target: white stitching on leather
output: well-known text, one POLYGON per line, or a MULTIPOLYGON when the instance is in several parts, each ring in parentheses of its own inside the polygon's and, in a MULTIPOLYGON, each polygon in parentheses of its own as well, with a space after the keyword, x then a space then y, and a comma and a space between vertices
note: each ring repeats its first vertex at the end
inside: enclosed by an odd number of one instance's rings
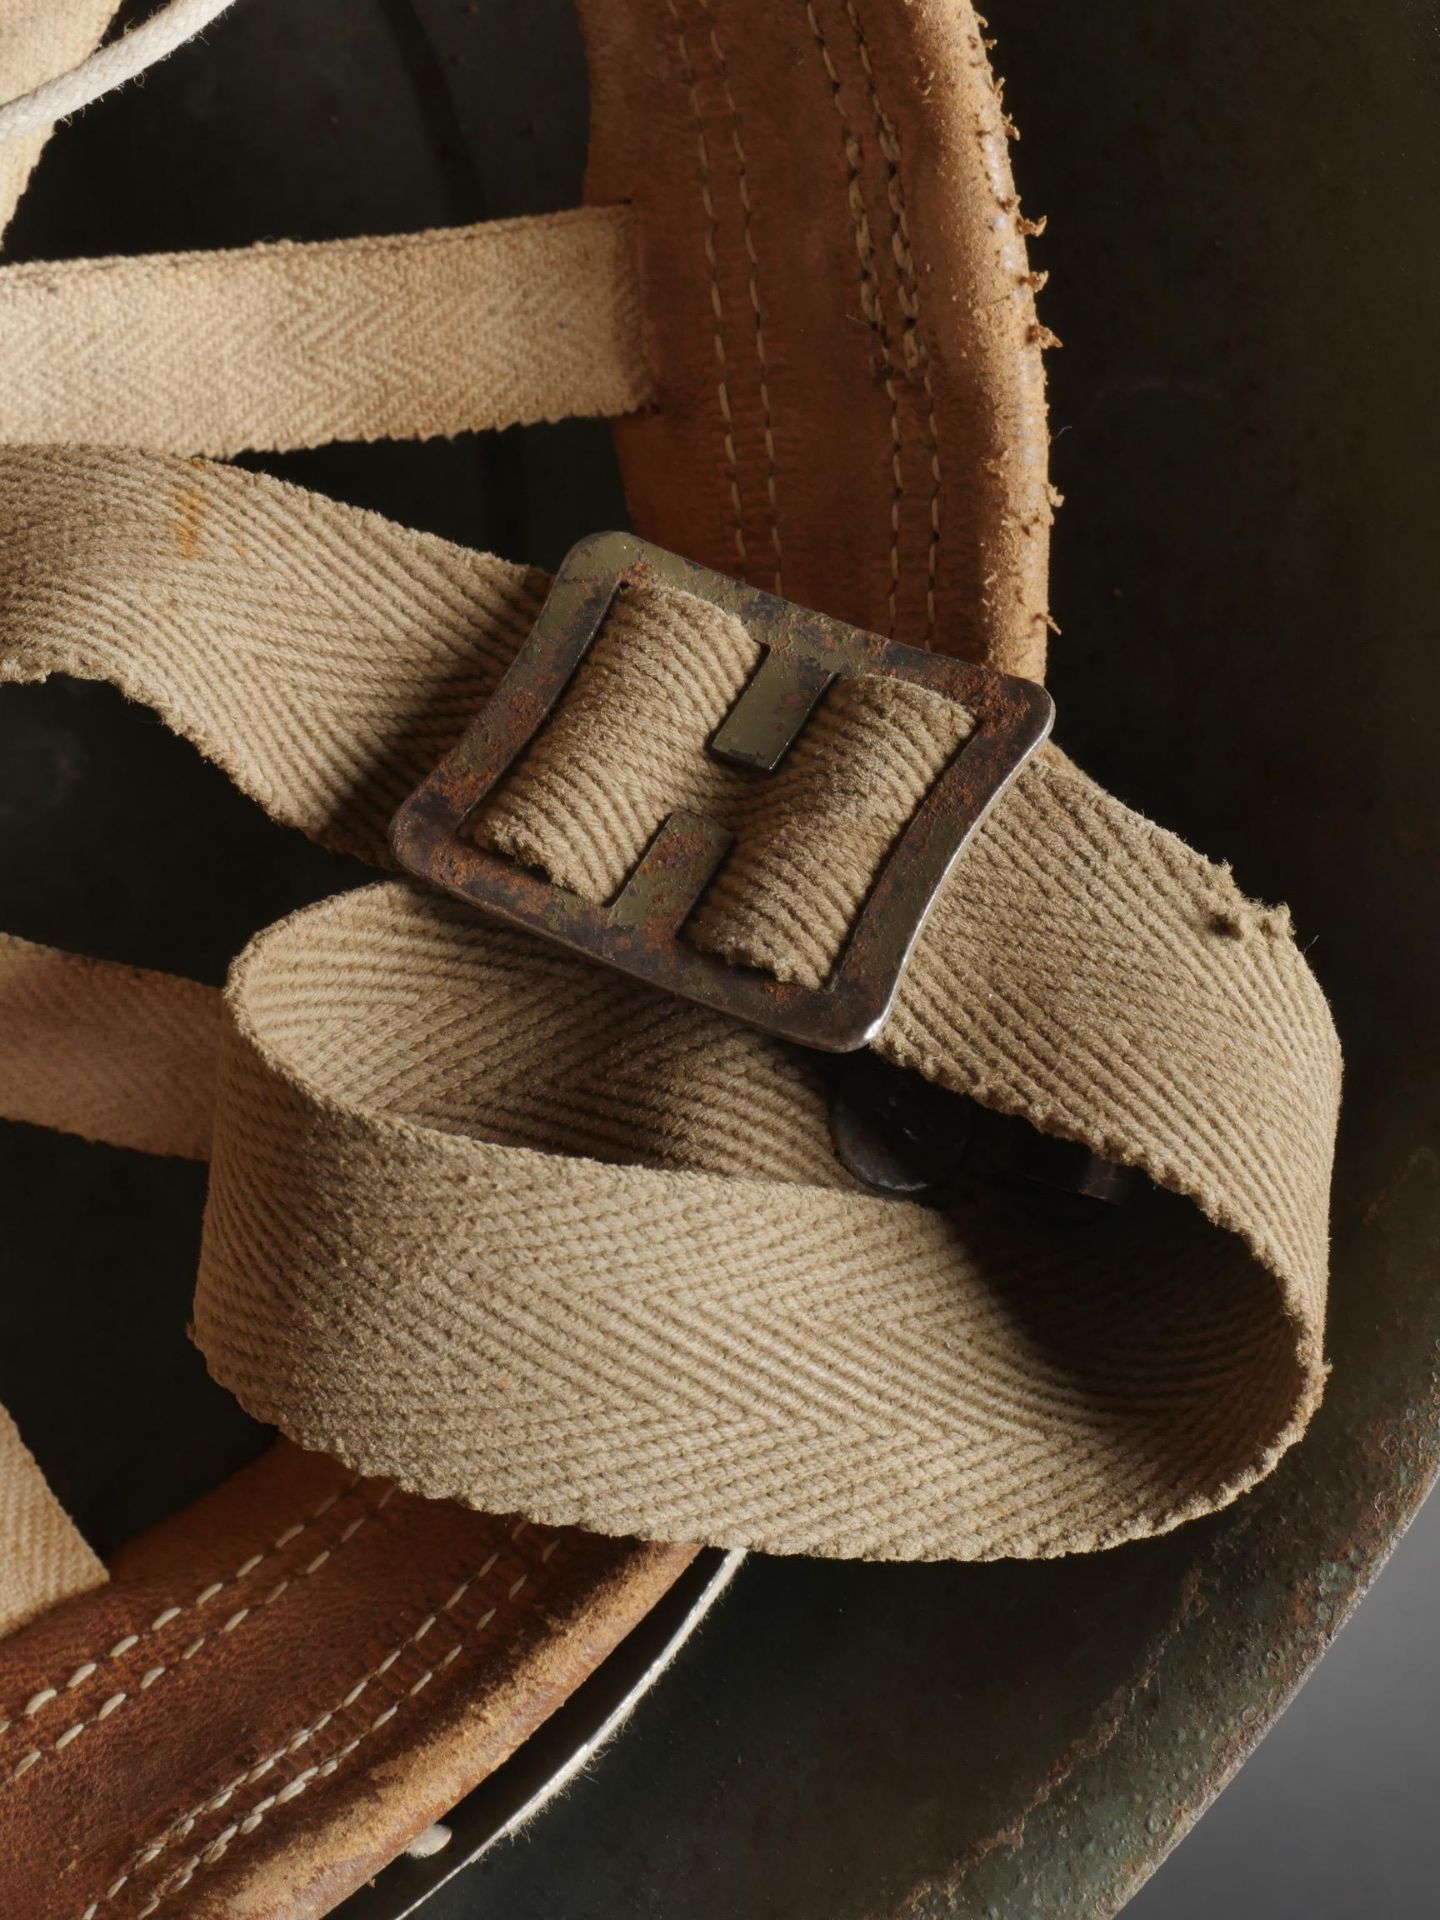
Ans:
MULTIPOLYGON (((62 1687, 49 1684, 30 1697, 18 1715, 0 1721, 0 1736, 12 1728, 17 1718, 31 1718, 63 1692, 76 1688, 91 1677, 103 1662, 121 1656, 149 1633, 160 1630, 187 1609, 204 1606, 227 1586, 245 1577, 326 1515, 340 1499, 360 1484, 361 1476, 357 1475, 327 1496, 307 1518, 286 1528, 269 1547, 247 1559, 230 1577, 210 1584, 190 1602, 168 1605, 139 1633, 129 1634, 103 1655, 86 1661, 73 1671, 62 1687)), ((362 1513, 342 1534, 339 1545, 348 1540, 371 1516, 362 1513)), ((156 1678, 164 1667, 150 1670, 156 1678)), ((142 1685, 153 1683, 148 1675, 142 1685)), ((388 1491, 380 1505, 390 1498, 388 1491)))
POLYGON ((918 366, 927 405, 927 428, 931 451, 930 527, 927 548, 926 628, 921 644, 928 648, 933 634, 940 525, 941 474, 935 406, 928 351, 919 329, 919 281, 911 245, 908 215, 900 166, 898 131, 881 106, 869 50, 854 0, 844 0, 845 10, 852 25, 876 123, 876 137, 887 166, 893 219, 892 246, 900 276, 896 292, 906 321, 903 338, 906 359, 912 372, 918 366))
MULTIPOLYGON (((892 222, 891 251, 897 266, 896 295, 904 318, 903 341, 908 372, 918 371, 927 406, 926 425, 931 447, 930 526, 927 551, 926 627, 920 645, 929 646, 933 634, 940 525, 941 472, 934 398, 928 353, 919 330, 919 292, 899 163, 898 134, 881 107, 867 42, 853 0, 843 0, 868 88, 877 141, 887 169, 892 222)), ((805 13, 822 59, 841 126, 848 171, 848 194, 855 240, 862 272, 861 306, 879 341, 885 364, 884 387, 890 406, 892 487, 891 510, 891 580, 887 603, 890 632, 894 633, 900 569, 900 510, 903 493, 902 442, 895 377, 897 368, 881 301, 875 248, 860 184, 864 171, 864 154, 841 101, 841 81, 812 2, 806 0, 805 13)))
MULTIPOLYGON (((254 1781, 317 1734, 432 1630, 441 1614, 448 1612, 493 1569, 499 1557, 498 1549, 433 1612, 352 1687, 340 1702, 175 1822, 168 1833, 140 1849, 103 1895, 86 1907, 79 1920, 94 1920, 101 1906, 116 1896, 138 1869, 153 1862, 169 1845, 188 1834, 204 1814, 222 1809, 239 1788, 254 1781)), ((298 1797, 317 1778, 332 1776, 362 1741, 393 1718, 402 1702, 397 1699, 352 1740, 327 1759, 303 1770, 282 1788, 260 1800, 243 1819, 233 1822, 182 1866, 177 1877, 155 1893, 136 1918, 146 1920, 164 1900, 182 1889, 200 1868, 219 1859, 237 1835, 253 1833, 273 1807, 298 1797)), ((404 1698, 413 1697, 464 1650, 467 1640, 486 1629, 498 1610, 492 1605, 468 1629, 456 1627, 462 1638, 407 1688, 404 1698)), ((510 1541, 517 1541, 530 1524, 522 1520, 511 1530, 510 1541)), ((525 1584, 529 1575, 522 1575, 507 1591, 511 1600, 525 1584)), ((546 1560, 560 1541, 550 1541, 542 1557, 546 1560)))
MULTIPOLYGON (((123 1691, 107 1700, 91 1719, 83 1719, 69 1726, 48 1747, 38 1746, 26 1754, 0 1785, 0 1789, 16 1781, 47 1752, 60 1753, 81 1735, 87 1727, 108 1716, 130 1696, 123 1691)), ((247 1617, 274 1602, 293 1582, 284 1579, 252 1607, 241 1608, 215 1630, 198 1635, 180 1653, 175 1665, 190 1661, 214 1638, 238 1628, 247 1617)), ((332 1549, 326 1549, 293 1577, 298 1580, 316 1571, 331 1558, 332 1549)), ((113 1647, 107 1658, 115 1658, 137 1644, 140 1636, 131 1633, 113 1647)), ((172 1668, 163 1664, 147 1671, 140 1685, 144 1690, 172 1668)), ((388 1486, 367 1519, 383 1510, 396 1490, 388 1486)), ((280 1537, 281 1542, 293 1541, 305 1528, 299 1524, 280 1537)), ((205 1589, 205 1597, 212 1597, 230 1582, 222 1580, 205 1589)), ((327 1512, 338 1497, 338 1493, 323 1506, 327 1512)), ((321 1516, 319 1510, 303 1525, 308 1525, 321 1516)), ((246 1563, 254 1567, 264 1555, 246 1563)))
POLYGON ((901 440, 893 363, 876 268, 874 246, 860 185, 863 169, 863 151, 848 118, 841 96, 841 82, 811 0, 806 0, 805 11, 830 85, 832 102, 840 121, 847 168, 847 194, 851 212, 854 241, 861 268, 861 304, 864 317, 874 331, 884 358, 884 389, 889 403, 892 470, 890 580, 887 598, 888 629, 892 635, 895 629, 899 570, 900 507, 902 495, 901 440))
POLYGON ((697 74, 675 0, 665 0, 674 25, 695 125, 701 169, 701 196, 708 223, 704 244, 710 276, 710 293, 714 324, 713 336, 718 368, 717 390, 724 431, 724 446, 735 525, 735 543, 741 577, 748 577, 749 561, 745 538, 729 390, 727 358, 723 334, 724 310, 721 296, 715 238, 719 228, 711 188, 711 169, 708 143, 701 110, 697 74))
POLYGON ((767 359, 758 286, 759 261, 753 233, 753 217, 749 189, 748 162, 741 134, 741 119, 734 96, 728 64, 721 47, 708 0, 701 0, 701 8, 708 22, 708 36, 716 60, 732 128, 732 138, 739 170, 738 185, 743 242, 748 258, 748 292, 753 318, 753 334, 759 370, 758 380, 766 465, 766 484, 775 567, 773 592, 782 594, 782 553, 779 527, 775 452, 767 359))

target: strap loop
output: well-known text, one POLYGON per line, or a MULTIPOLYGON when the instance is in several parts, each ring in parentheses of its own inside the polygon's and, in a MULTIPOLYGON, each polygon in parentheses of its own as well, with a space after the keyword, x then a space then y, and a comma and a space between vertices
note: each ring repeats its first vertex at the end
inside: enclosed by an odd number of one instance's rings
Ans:
MULTIPOLYGON (((321 904, 264 933, 237 965, 228 993, 196 1331, 216 1377, 297 1439, 418 1490, 606 1530, 812 1552, 925 1558, 1082 1551, 1169 1528, 1250 1486, 1301 1432, 1321 1392, 1328 1176, 1340 1072, 1330 1017, 1281 915, 1249 904, 1220 870, 1103 794, 1055 753, 1031 761, 980 829, 926 926, 877 1049, 899 1065, 1149 1175, 1162 1188, 1085 1233, 1048 1235, 995 1201, 951 1217, 858 1194, 831 1155, 820 1092, 804 1060, 765 1038, 575 962, 393 881, 321 904)), ((0 680, 64 671, 111 679, 156 707, 280 817, 375 861, 389 810, 460 734, 534 618, 536 577, 254 476, 156 456, 80 450, 0 452, 0 680)), ((631 670, 667 681, 667 617, 627 633, 631 670)), ((845 781, 862 791, 887 738, 883 714, 843 750, 845 781)), ((823 847, 800 879, 823 893, 831 878, 823 847)), ((628 750, 649 763, 666 752, 654 728, 628 750)), ((776 884, 763 862, 737 886, 776 884)))

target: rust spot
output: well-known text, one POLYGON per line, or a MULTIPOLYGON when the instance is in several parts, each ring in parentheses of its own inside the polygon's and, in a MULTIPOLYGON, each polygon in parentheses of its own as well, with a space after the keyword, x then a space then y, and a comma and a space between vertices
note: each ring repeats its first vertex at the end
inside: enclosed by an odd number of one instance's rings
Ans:
POLYGON ((803 1046, 848 1052, 868 1043, 888 1014, 913 942, 945 875, 1004 783, 1048 734, 1054 706, 1041 687, 956 658, 919 652, 712 573, 627 534, 594 535, 571 550, 555 577, 539 619, 491 700, 456 747, 406 802, 391 824, 390 849, 401 868, 514 926, 803 1046), (950 759, 881 867, 829 981, 820 989, 740 967, 678 938, 681 926, 726 853, 731 836, 722 824, 682 808, 669 814, 616 898, 606 905, 554 885, 480 842, 467 826, 554 709, 597 634, 616 595, 640 579, 698 595, 741 621, 767 649, 765 662, 708 745, 712 753, 768 771, 800 728, 831 678, 877 676, 922 686, 962 707, 975 725, 962 750, 950 759), (737 717, 757 697, 762 708, 736 733, 737 717), (793 677, 786 662, 806 663, 793 677))
POLYGON ((173 530, 178 550, 183 558, 192 559, 198 554, 203 524, 209 508, 209 498, 202 485, 178 489, 175 500, 175 518, 173 530))

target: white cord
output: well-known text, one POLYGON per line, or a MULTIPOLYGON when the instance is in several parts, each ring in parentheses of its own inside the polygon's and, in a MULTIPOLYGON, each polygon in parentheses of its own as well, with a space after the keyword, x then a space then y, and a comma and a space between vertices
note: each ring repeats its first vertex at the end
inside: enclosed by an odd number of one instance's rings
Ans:
POLYGON ((74 67, 0 107, 0 141, 49 127, 56 121, 87 106, 158 63, 216 20, 235 0, 173 0, 119 39, 102 47, 74 67))

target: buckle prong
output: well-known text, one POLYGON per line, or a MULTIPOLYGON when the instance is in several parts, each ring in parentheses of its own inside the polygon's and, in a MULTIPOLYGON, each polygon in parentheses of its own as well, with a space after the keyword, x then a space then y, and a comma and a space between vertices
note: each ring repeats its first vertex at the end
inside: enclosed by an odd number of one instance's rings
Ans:
POLYGON ((847 1053, 865 1045, 884 1024, 928 912, 973 831, 1050 728, 1054 705, 1042 687, 956 658, 919 652, 710 572, 627 534, 601 534, 579 543, 564 560, 534 628, 487 705, 456 747, 398 811, 391 828, 391 847, 401 867, 501 920, 649 983, 808 1047, 847 1053), (733 835, 717 822, 682 808, 668 815, 612 903, 598 906, 482 846, 465 826, 542 729, 593 642, 618 590, 640 579, 699 597, 737 618, 765 649, 761 664, 711 739, 715 755, 763 774, 773 772, 836 677, 891 678, 929 688, 965 709, 974 727, 898 836, 874 882, 827 982, 816 989, 734 965, 683 940, 682 926, 732 845, 733 835))
POLYGON ((795 646, 767 647, 762 662, 710 742, 711 751, 720 759, 765 773, 773 773, 837 675, 795 646))
POLYGON ((734 834, 713 819, 688 809, 677 809, 668 816, 608 910, 608 924, 615 929, 651 929, 654 934, 676 934, 714 875, 734 841, 734 834))

